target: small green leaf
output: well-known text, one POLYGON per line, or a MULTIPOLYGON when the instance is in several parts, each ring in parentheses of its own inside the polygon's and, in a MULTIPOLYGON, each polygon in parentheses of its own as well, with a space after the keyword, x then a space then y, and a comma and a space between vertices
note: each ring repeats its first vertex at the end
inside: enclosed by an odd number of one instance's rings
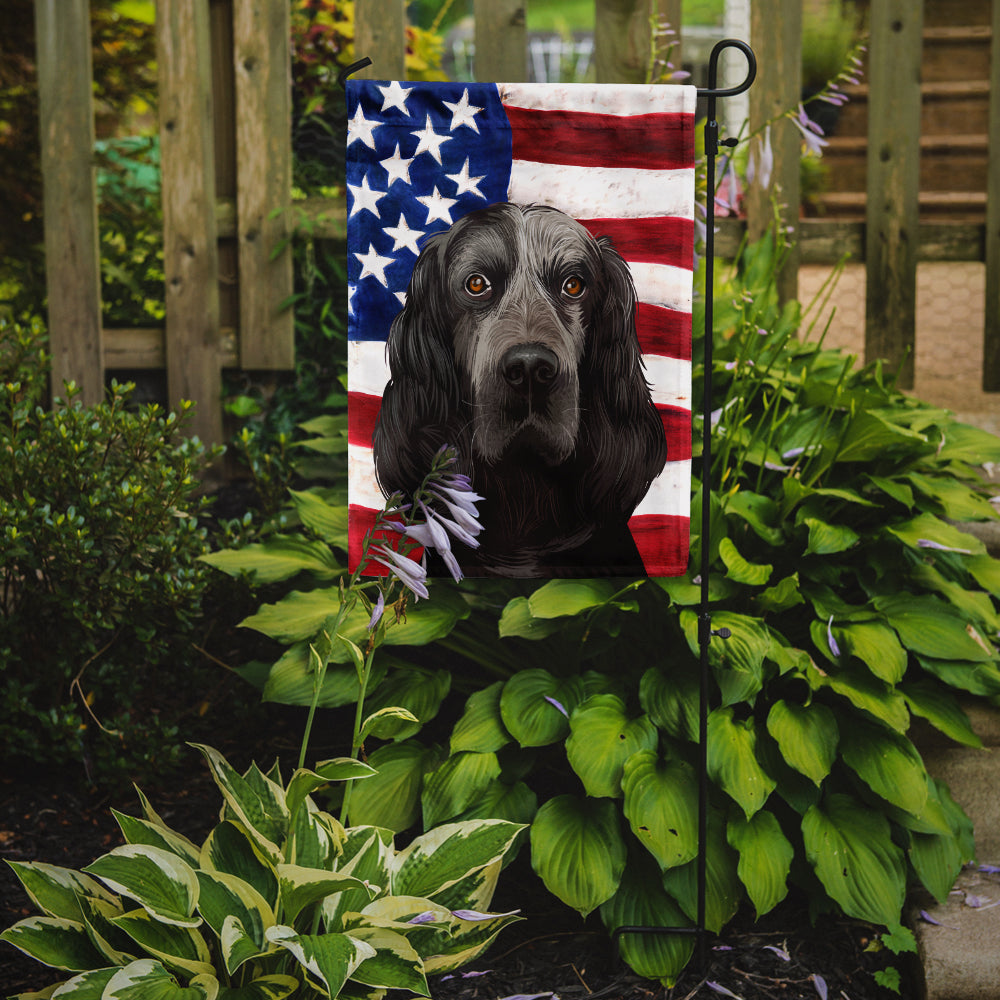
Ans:
POLYGON ((543 639, 561 630, 565 625, 557 619, 549 619, 537 618, 532 615, 527 597, 516 597, 509 601, 504 608, 499 621, 499 638, 518 637, 528 639, 543 639))
POLYGON ((548 745, 564 738, 569 730, 569 716, 583 698, 583 685, 578 677, 559 679, 542 669, 528 669, 517 673, 505 683, 500 700, 501 715, 504 726, 523 747, 548 745))
POLYGON ((735 544, 729 537, 723 537, 719 543, 719 553, 720 557, 727 568, 727 576, 736 582, 750 586, 762 586, 768 582, 773 570, 773 564, 754 564, 747 561, 739 552, 735 544))
POLYGON ((534 618, 547 619, 576 615, 607 603, 619 589, 610 580, 594 579, 555 579, 549 581, 533 593, 528 599, 529 610, 534 618))
POLYGON ((805 555, 830 555, 842 552, 856 544, 860 536, 852 529, 845 525, 833 525, 815 518, 805 517, 804 522, 808 528, 808 542, 805 555))
POLYGON ((927 775, 920 755, 906 736, 864 721, 855 717, 851 721, 848 738, 841 741, 840 752, 845 762, 875 793, 905 811, 917 815, 921 813, 927 798, 927 775))
POLYGON ((767 730, 778 743, 783 758, 792 767, 809 778, 818 786, 831 770, 835 759, 839 736, 836 720, 831 710, 820 703, 813 702, 805 706, 779 699, 773 705, 768 715, 767 730))
POLYGON ((739 804, 748 819, 760 809, 777 783, 763 770, 756 758, 756 733, 753 717, 740 722, 734 719, 732 706, 713 710, 708 718, 708 773, 712 780, 739 804))
POLYGON ((775 816, 770 811, 762 810, 749 819, 737 817, 730 821, 727 828, 727 838, 730 846, 739 852, 737 872, 755 908, 758 919, 776 906, 788 893, 787 881, 795 851, 784 834, 775 816))
POLYGON ((503 687, 503 681, 498 681, 474 693, 468 698, 463 715, 455 725, 451 736, 450 747, 452 754, 461 751, 494 752, 509 743, 511 738, 503 724, 500 709, 500 697, 503 687))
POLYGON ((501 769, 495 753, 460 752, 452 755, 437 769, 426 776, 421 800, 425 828, 430 828, 444 821, 453 819, 469 807, 500 774, 501 769))

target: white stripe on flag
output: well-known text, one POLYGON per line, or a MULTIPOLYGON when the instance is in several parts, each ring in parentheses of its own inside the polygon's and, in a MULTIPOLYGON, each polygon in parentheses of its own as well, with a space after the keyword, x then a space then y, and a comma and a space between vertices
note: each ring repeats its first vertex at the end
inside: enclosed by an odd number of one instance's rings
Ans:
POLYGON ((348 383, 351 391, 381 397, 390 378, 390 371, 386 353, 386 344, 381 341, 348 341, 348 383))
POLYGON ((690 361, 646 354, 643 359, 647 382, 651 384, 651 396, 655 404, 687 409, 691 409, 691 383, 692 373, 690 361))
POLYGON ((630 261, 628 265, 631 272, 638 300, 642 302, 690 314, 692 307, 692 270, 670 265, 630 261))
POLYGON ((697 94, 696 88, 689 86, 637 85, 625 87, 615 84, 543 84, 501 83, 498 87, 501 102, 515 107, 536 110, 562 110, 577 112, 624 115, 659 113, 695 113, 697 94))
POLYGON ((634 511, 634 515, 662 515, 688 517, 690 512, 691 476, 691 461, 687 459, 673 461, 668 461, 660 475, 655 479, 646 495, 634 511))
POLYGON ((509 201, 521 204, 541 204, 556 208, 575 218, 632 218, 668 216, 693 219, 694 169, 659 170, 565 165, 516 160, 512 164, 508 195, 509 201))
POLYGON ((385 505, 385 499, 378 485, 375 472, 372 449, 358 445, 348 445, 349 498, 351 506, 361 506, 381 512, 385 505))

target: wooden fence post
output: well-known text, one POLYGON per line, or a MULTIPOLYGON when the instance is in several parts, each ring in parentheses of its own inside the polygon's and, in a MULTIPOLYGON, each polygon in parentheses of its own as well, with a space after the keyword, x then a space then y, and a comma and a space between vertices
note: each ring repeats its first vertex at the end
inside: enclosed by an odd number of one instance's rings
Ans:
POLYGON ((240 365, 245 369, 294 369, 294 317, 290 308, 281 306, 293 292, 290 220, 292 159, 291 136, 290 8, 287 0, 259 0, 236 3, 233 8, 235 81, 236 85, 237 224, 240 299, 239 326, 240 365), (275 249, 282 241, 286 246, 275 256, 275 249))
MULTIPOLYGON (((799 0, 759 0, 751 6, 751 40, 760 70, 754 85, 749 91, 750 131, 754 132, 770 120, 797 106, 801 99, 801 62, 802 6, 799 0)), ((798 293, 798 272, 801 254, 799 243, 801 133, 788 119, 778 119, 771 127, 774 166, 767 189, 762 187, 758 177, 747 193, 748 234, 751 241, 761 238, 775 218, 773 202, 780 204, 780 225, 793 229, 793 242, 777 280, 779 299, 784 302, 796 298, 798 293)))
POLYGON ((62 395, 64 381, 76 381, 84 405, 100 403, 105 391, 101 329, 100 268, 94 159, 93 86, 89 0, 35 0, 41 151, 44 186, 44 220, 50 350, 52 357, 51 387, 54 395, 62 395))
POLYGON ((983 382, 984 391, 993 392, 1000 391, 1000 0, 993 0, 992 11, 991 71, 989 121, 986 234, 985 245, 986 275, 983 382))
POLYGON ((651 42, 650 32, 651 0, 595 0, 594 58, 597 82, 602 83, 645 83, 648 77, 651 42))
POLYGON ((527 42, 524 0, 475 0, 474 7, 475 33, 475 50, 474 73, 477 81, 523 82, 527 77, 527 42))
POLYGON ((916 308, 916 274, 919 214, 919 182, 923 0, 871 0, 870 25, 866 235, 866 312, 865 361, 882 358, 900 370, 900 388, 913 387, 916 308))
POLYGON ((219 443, 223 439, 220 383, 218 266, 209 17, 208 0, 158 0, 156 25, 159 83, 162 192, 164 223, 164 265, 166 281, 166 359, 169 403, 176 404, 181 398, 198 402, 192 426, 192 432, 208 443, 219 443))
POLYGON ((405 54, 406 0, 355 0, 355 58, 360 59, 366 56, 372 60, 372 65, 354 74, 357 78, 391 80, 406 80, 405 54))

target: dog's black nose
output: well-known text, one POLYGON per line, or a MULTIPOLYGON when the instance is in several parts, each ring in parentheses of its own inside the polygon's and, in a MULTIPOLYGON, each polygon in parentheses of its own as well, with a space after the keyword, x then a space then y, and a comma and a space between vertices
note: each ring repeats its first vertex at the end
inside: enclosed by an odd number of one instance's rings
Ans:
POLYGON ((501 358, 500 365, 503 378, 510 387, 521 394, 530 395, 537 393, 547 393, 552 387, 558 375, 558 359, 554 352, 541 344, 526 344, 509 348, 501 358))

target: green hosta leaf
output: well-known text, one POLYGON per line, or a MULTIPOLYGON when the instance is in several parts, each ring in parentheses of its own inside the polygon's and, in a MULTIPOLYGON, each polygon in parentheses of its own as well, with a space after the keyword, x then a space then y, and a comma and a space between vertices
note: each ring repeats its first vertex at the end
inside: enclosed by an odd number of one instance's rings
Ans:
POLYGON ((848 700, 856 707, 868 712, 899 732, 905 732, 909 724, 909 714, 901 694, 873 676, 866 670, 842 667, 829 674, 824 674, 812 666, 807 673, 807 679, 814 689, 825 687, 848 700))
POLYGON ((504 726, 522 746, 544 746, 563 739, 569 731, 569 716, 584 697, 583 685, 579 677, 559 679, 542 669, 529 669, 517 673, 505 683, 500 700, 501 715, 504 726))
POLYGON ((451 886, 470 875, 501 860, 512 845, 522 826, 500 820, 477 820, 443 825, 420 835, 394 858, 392 877, 392 893, 434 898, 451 886))
POLYGON ((836 757, 839 733, 834 713, 827 707, 817 702, 804 706, 778 699, 773 705, 767 718, 767 729, 778 744, 783 758, 792 767, 809 778, 818 786, 829 773, 836 757))
POLYGON ((865 663, 873 675, 891 685, 897 684, 906 672, 907 654, 893 630, 877 622, 861 622, 834 626, 833 633, 842 651, 856 657, 865 663))
POLYGON ((287 975, 274 974, 260 977, 245 985, 238 987, 223 988, 219 994, 218 1000, 284 1000, 292 995, 300 984, 299 980, 287 975))
POLYGON ((456 819, 463 820, 494 818, 502 819, 515 823, 527 825, 532 822, 538 807, 536 794, 523 782, 519 781, 510 785, 501 780, 497 780, 490 783, 472 803, 456 819))
POLYGON ((984 555, 986 550, 983 542, 929 513, 923 513, 907 521, 889 526, 885 529, 909 547, 922 550, 921 542, 927 542, 975 555, 984 555))
POLYGON ((808 541, 805 555, 829 555, 843 552, 856 544, 860 536, 852 529, 845 525, 833 525, 815 518, 806 517, 803 521, 808 529, 808 541))
POLYGON ((156 847, 171 852, 192 866, 197 866, 200 850, 188 838, 158 823, 129 816, 112 809, 113 814, 127 842, 131 844, 143 844, 156 847))
POLYGON ((906 682, 900 688, 911 712, 925 719, 950 738, 963 745, 976 748, 983 746, 982 741, 973 729, 969 718, 950 690, 930 680, 906 682))
MULTIPOLYGON (((770 634, 762 622, 749 616, 728 612, 716 612, 711 615, 713 632, 725 628, 730 630, 730 637, 713 636, 708 649, 708 658, 723 695, 723 704, 728 705, 743 701, 751 701, 763 685, 763 665, 771 646, 770 634)), ((680 614, 680 621, 693 655, 700 656, 697 614, 686 610, 680 614)))
POLYGON ((733 717, 733 708, 713 709, 708 718, 708 773, 712 780, 738 803, 748 818, 760 809, 777 784, 765 771, 758 762, 756 754, 757 737, 753 718, 738 722, 733 717))
POLYGON ((534 618, 547 619, 575 615, 605 604, 614 596, 618 589, 612 581, 601 579, 554 579, 544 584, 528 598, 529 610, 534 618))
POLYGON ((983 662, 997 658, 995 651, 977 630, 963 616, 933 596, 884 595, 874 598, 875 607, 885 615, 889 623, 897 632, 904 646, 918 654, 944 660, 968 660, 974 662, 983 662))
POLYGON ((977 466, 985 462, 1000 462, 1000 446, 996 435, 983 429, 954 421, 949 421, 943 436, 944 440, 937 454, 937 459, 942 462, 957 461, 977 466))
POLYGON ((948 579, 932 565, 925 562, 912 569, 911 580, 918 586, 913 589, 923 589, 935 592, 968 619, 978 624, 990 634, 996 635, 1000 630, 1000 620, 991 595, 982 591, 970 589, 967 585, 960 584, 948 579))
POLYGON ((855 718, 851 721, 849 737, 841 741, 840 752, 845 762, 878 795, 907 812, 919 815, 927 799, 927 775, 919 754, 907 737, 855 718))
MULTIPOLYGON (((745 893, 737 873, 737 855, 727 844, 725 823, 722 815, 714 811, 709 814, 706 850, 706 892, 705 927, 717 934, 735 913, 745 893)), ((664 888, 679 904, 686 915, 692 920, 697 920, 698 900, 698 859, 668 870, 662 876, 664 888)))
POLYGON ((354 939, 364 941, 375 949, 375 955, 365 960, 351 975, 352 980, 369 986, 387 989, 403 989, 422 996, 430 996, 421 957, 403 935, 385 928, 360 926, 351 930, 351 935, 354 939))
POLYGON ((267 936, 270 942, 289 951, 314 980, 327 990, 330 996, 338 996, 341 989, 363 961, 375 957, 376 951, 371 945, 347 934, 337 933, 318 935, 298 935, 291 926, 278 925, 268 929, 267 936))
POLYGON ((953 521, 994 520, 996 513, 987 499, 953 477, 941 476, 927 476, 917 473, 909 473, 905 478, 914 485, 919 492, 940 506, 943 516, 953 521))
POLYGON ((198 880, 191 866, 171 852, 156 847, 140 844, 117 847, 83 870, 100 878, 111 890, 136 901, 154 918, 164 923, 184 927, 195 927, 202 921, 195 913, 199 892, 198 880))
POLYGON ((889 478, 871 475, 865 475, 867 480, 895 501, 908 509, 912 509, 914 503, 913 490, 903 482, 889 478))
POLYGON ((450 747, 452 754, 460 751, 495 752, 510 742, 511 738, 503 724, 500 709, 500 697, 503 686, 503 681, 498 681, 468 697, 463 715, 455 725, 451 736, 450 747))
POLYGON ((799 576, 797 572, 789 576, 785 577, 775 585, 764 590, 754 598, 757 607, 764 613, 770 612, 775 613, 787 610, 805 602, 799 588, 799 576))
POLYGON ((277 877, 272 864, 254 842, 243 825, 230 821, 223 821, 211 832, 202 847, 199 868, 211 872, 219 872, 232 875, 249 884, 273 907, 277 904, 277 877))
POLYGON ((249 575, 255 584, 268 584, 289 579, 300 573, 308 573, 321 580, 333 579, 345 573, 345 568, 339 565, 326 542, 311 541, 299 536, 272 535, 263 543, 252 543, 237 549, 223 550, 206 554, 198 558, 231 576, 249 575))
POLYGON ((925 888, 932 894, 939 903, 945 903, 965 860, 957 838, 952 834, 930 834, 915 832, 910 834, 909 859, 925 888))
POLYGON ((571 735, 566 742, 566 753, 569 764, 581 780, 588 795, 596 797, 620 798, 623 766, 628 758, 638 750, 654 750, 658 741, 658 731, 647 715, 631 720, 626 715, 624 702, 615 695, 593 695, 575 709, 570 720, 571 735))
POLYGON ((84 917, 78 897, 89 896, 113 903, 116 899, 95 879, 74 870, 38 862, 7 861, 36 907, 48 916, 65 918, 74 921, 79 921, 84 917))
MULTIPOLYGON (((311 662, 309 642, 302 642, 291 645, 271 667, 263 684, 262 700, 281 704, 309 706, 315 697, 316 676, 311 662)), ((359 694, 359 682, 354 666, 341 666, 331 663, 324 674, 316 707, 333 708, 356 702, 359 694)), ((382 655, 375 658, 369 682, 369 688, 376 687, 385 676, 388 657, 382 655)), ((338 647, 343 651, 344 646, 338 643, 338 647)))
POLYGON ((185 987, 180 986, 175 978, 157 960, 143 959, 134 962, 119 971, 108 981, 101 1000, 216 1000, 219 994, 219 982, 210 974, 198 975, 185 987))
POLYGON ((810 808, 803 819, 802 828, 807 858, 827 892, 841 907, 848 916, 887 926, 898 924, 905 893, 905 868, 902 852, 892 841, 889 823, 882 814, 843 794, 832 794, 822 803, 810 808))
POLYGON ((532 614, 527 597, 516 597, 509 601, 502 612, 499 622, 499 638, 516 637, 528 639, 543 639, 559 631, 564 627, 564 623, 556 619, 535 618, 532 614))
POLYGON ((633 754, 625 763, 622 784, 624 795, 623 811, 635 836, 656 860, 662 870, 688 863, 698 852, 697 782, 690 766, 678 760, 660 760, 652 749, 633 754))
POLYGON ((202 935, 192 928, 166 924, 150 916, 145 910, 138 909, 113 918, 112 923, 124 932, 145 950, 170 968, 181 970, 187 975, 209 975, 213 973, 210 953, 202 935))
POLYGON ((692 741, 697 741, 699 728, 699 679, 692 665, 681 662, 673 666, 669 675, 657 667, 649 668, 641 678, 639 692, 639 704, 657 726, 676 739, 692 741))
MULTIPOLYGON (((691 923, 675 901, 662 888, 655 866, 640 857, 630 858, 618 889, 612 897, 600 906, 600 914, 606 928, 612 933, 619 927, 649 926, 656 927, 686 927, 691 923)), ((625 933, 619 939, 620 955, 638 975, 657 980, 670 988, 690 960, 694 947, 694 935, 670 934, 647 934, 625 933)))
POLYGON ((749 820, 739 816, 730 821, 727 828, 727 841, 739 854, 737 872, 755 908, 758 919, 779 903, 788 894, 787 880, 795 850, 783 833, 775 815, 762 809, 749 820))
POLYGON ((719 541, 719 554, 727 569, 727 576, 735 582, 751 586, 762 586, 767 583, 773 570, 773 564, 756 564, 748 562, 739 552, 735 544, 727 536, 719 541))
POLYGON ((394 671, 374 691, 366 702, 366 708, 373 712, 388 708, 401 708, 410 712, 416 721, 396 720, 386 720, 380 725, 379 738, 401 740, 414 736, 422 725, 435 717, 444 698, 450 689, 451 675, 446 671, 411 667, 394 671))
POLYGON ((626 847, 622 838, 615 804, 605 799, 581 799, 567 794, 548 799, 540 808, 532 825, 530 837, 532 865, 550 892, 585 916, 608 899, 617 891, 626 864, 626 847))
POLYGON ((988 555, 981 555, 971 558, 964 559, 965 568, 972 574, 978 584, 995 597, 1000 597, 1000 560, 988 555))
MULTIPOLYGON (((271 906, 251 885, 233 876, 222 873, 199 871, 197 875, 200 884, 199 911, 211 928, 224 943, 224 926, 228 920, 239 921, 240 940, 248 938, 252 946, 252 953, 234 958, 233 948, 224 948, 228 972, 232 975, 243 961, 265 950, 264 930, 276 922, 271 906)), ((234 934, 230 929, 229 936, 234 934)))
POLYGON ((235 771, 220 753, 205 745, 192 744, 204 754, 212 772, 214 779, 228 806, 249 832, 268 859, 275 863, 280 856, 279 846, 287 831, 288 815, 283 788, 266 778, 255 784, 235 771))
POLYGON ((105 965, 105 960, 95 949, 82 923, 64 918, 35 916, 20 921, 0 933, 0 940, 7 942, 40 962, 54 968, 71 971, 81 971, 105 965))
POLYGON ((726 498, 726 514, 735 516, 746 522, 757 535, 770 546, 777 547, 781 545, 784 539, 779 507, 772 498, 745 490, 741 490, 726 498))
MULTIPOLYGON (((282 911, 285 919, 294 921, 304 908, 329 896, 350 889, 358 889, 367 890, 362 881, 350 875, 332 871, 324 871, 295 865, 279 864, 277 868, 281 895, 282 911)), ((374 890, 369 895, 374 896, 374 890)))
POLYGON ((350 804, 350 818, 352 825, 370 825, 400 832, 413 825, 420 816, 420 797, 425 773, 436 766, 439 759, 436 751, 425 747, 415 741, 406 741, 381 747, 369 756, 369 762, 377 772, 375 776, 360 783, 352 789, 350 804))
POLYGON ((919 446, 926 443, 926 438, 917 432, 911 431, 868 410, 860 412, 855 416, 843 438, 836 456, 837 462, 864 462, 877 458, 893 447, 919 446))
POLYGON ((426 776, 421 799, 425 829, 456 817, 471 805, 500 774, 501 770, 495 753, 462 752, 451 756, 436 770, 426 776))
POLYGON ((949 686, 977 695, 986 696, 1000 695, 1000 669, 991 662, 974 663, 969 661, 952 661, 935 659, 931 657, 918 656, 917 660, 923 669, 949 686))
POLYGON ((326 542, 337 546, 346 550, 347 544, 348 506, 330 504, 316 491, 298 491, 289 489, 289 494, 296 512, 304 525, 326 542))

